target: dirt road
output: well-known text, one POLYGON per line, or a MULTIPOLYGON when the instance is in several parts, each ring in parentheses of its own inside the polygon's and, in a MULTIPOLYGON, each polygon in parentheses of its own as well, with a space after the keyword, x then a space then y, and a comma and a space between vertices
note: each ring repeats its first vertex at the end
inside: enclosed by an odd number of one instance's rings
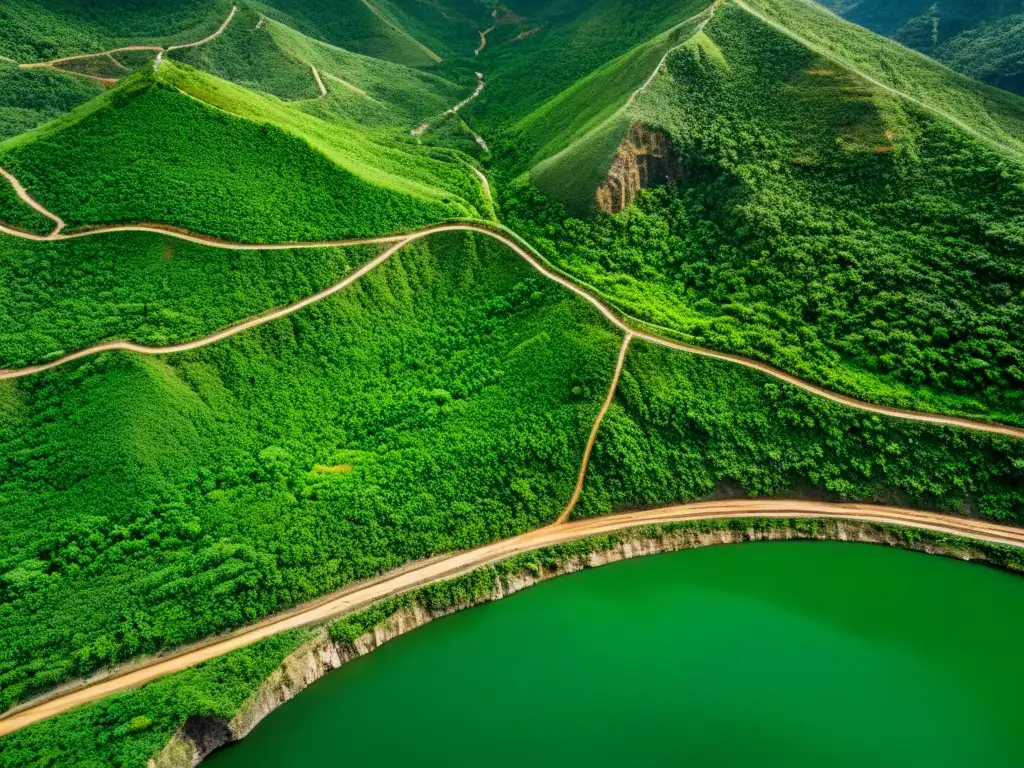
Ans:
POLYGON ((901 419, 962 428, 1024 439, 1024 429, 966 418, 919 412, 872 404, 826 390, 766 364, 739 356, 680 343, 657 335, 637 330, 626 323, 601 300, 568 279, 548 268, 511 237, 485 224, 458 223, 432 226, 412 233, 374 238, 286 244, 248 244, 227 242, 208 237, 186 233, 159 225, 120 225, 72 234, 59 233, 43 237, 0 226, 0 231, 33 240, 64 240, 113 232, 136 231, 164 234, 188 241, 230 250, 273 250, 373 244, 394 244, 387 251, 333 286, 294 304, 260 315, 197 340, 166 346, 148 346, 126 341, 105 342, 61 357, 46 363, 15 369, 0 370, 0 380, 18 378, 42 372, 84 357, 106 351, 120 350, 146 354, 168 354, 196 349, 214 343, 288 315, 336 293, 385 262, 389 257, 406 245, 433 234, 451 231, 475 232, 494 238, 510 248, 542 275, 571 291, 591 304, 615 327, 644 341, 680 351, 733 363, 756 370, 807 392, 859 410, 901 419))
MULTIPOLYGON (((572 281, 550 269, 515 239, 501 230, 483 223, 454 223, 431 226, 415 232, 370 238, 327 241, 272 244, 250 244, 226 241, 157 224, 117 225, 68 234, 57 230, 44 237, 0 224, 0 232, 35 241, 61 241, 116 232, 147 232, 166 235, 216 248, 232 250, 277 250, 377 244, 392 244, 384 253, 333 286, 294 304, 260 315, 197 340, 166 346, 148 346, 126 341, 105 342, 61 357, 49 362, 17 369, 0 370, 0 380, 18 378, 38 373, 90 355, 106 351, 120 350, 146 354, 167 354, 195 349, 214 343, 288 315, 336 293, 385 262, 389 257, 406 245, 433 234, 452 231, 476 232, 494 238, 511 249, 542 275, 576 294, 596 308, 613 326, 644 341, 680 351, 733 363, 756 370, 807 392, 859 410, 906 420, 951 426, 1024 439, 1024 429, 965 418, 913 411, 872 404, 826 390, 764 363, 739 356, 685 344, 631 327, 600 299, 572 281)), ((30 197, 14 177, 4 171, 3 176, 11 181, 18 195, 27 203, 54 220, 61 221, 30 197)))
POLYGON ((610 386, 603 404, 596 417, 584 451, 576 484, 571 498, 567 505, 556 521, 557 524, 565 523, 571 515, 581 495, 590 459, 600 427, 609 408, 614 399, 625 361, 627 352, 633 337, 633 333, 627 333, 622 343, 610 386))
POLYGON ((199 41, 166 47, 154 45, 140 45, 126 46, 99 52, 68 56, 46 61, 19 64, 20 68, 27 69, 49 67, 53 67, 67 62, 92 58, 100 56, 106 56, 121 52, 142 51, 152 51, 160 53, 201 46, 218 38, 227 28, 238 9, 237 6, 233 6, 227 18, 215 32, 199 41))
POLYGON ((286 630, 328 621, 377 601, 468 572, 518 554, 583 538, 650 524, 730 518, 825 518, 898 525, 1018 547, 1024 546, 1024 530, 968 518, 958 518, 896 507, 789 500, 739 500, 695 503, 553 525, 472 550, 445 555, 411 565, 381 577, 352 586, 316 602, 301 606, 229 635, 214 638, 172 655, 149 659, 133 667, 114 671, 101 680, 81 683, 77 689, 66 688, 57 696, 0 716, 0 736, 112 694, 140 686, 145 683, 230 652, 286 630))

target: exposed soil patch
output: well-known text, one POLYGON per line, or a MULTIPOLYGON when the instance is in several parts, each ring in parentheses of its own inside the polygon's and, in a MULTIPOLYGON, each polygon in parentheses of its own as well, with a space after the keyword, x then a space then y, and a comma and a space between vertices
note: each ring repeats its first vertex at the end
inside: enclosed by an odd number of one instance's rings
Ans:
POLYGON ((603 211, 613 214, 619 212, 631 204, 641 189, 671 183, 681 178, 682 173, 670 149, 666 136, 658 131, 651 130, 640 124, 635 124, 630 129, 629 133, 617 150, 604 182, 596 191, 597 204, 603 211))

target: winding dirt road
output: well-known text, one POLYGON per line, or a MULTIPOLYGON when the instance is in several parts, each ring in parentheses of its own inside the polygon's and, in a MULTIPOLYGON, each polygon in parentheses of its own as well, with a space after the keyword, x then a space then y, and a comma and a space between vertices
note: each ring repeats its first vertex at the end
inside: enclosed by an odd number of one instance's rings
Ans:
POLYGON ((493 25, 487 29, 479 31, 480 39, 480 45, 474 52, 474 56, 479 56, 482 51, 486 48, 487 42, 487 35, 496 29, 496 25, 493 25))
POLYGON ((25 203, 43 216, 54 222, 55 226, 54 230, 50 233, 49 237, 57 237, 65 226, 65 222, 61 218, 54 214, 39 203, 31 196, 19 181, 18 179, 4 169, 0 167, 0 175, 9 182, 18 197, 25 203))
MULTIPOLYGON (((197 340, 166 346, 148 346, 126 341, 111 341, 71 353, 46 363, 15 369, 0 370, 0 380, 18 378, 42 372, 84 357, 106 351, 120 350, 153 355, 189 351, 214 343, 288 315, 336 293, 385 262, 392 255, 408 244, 437 233, 456 231, 476 232, 498 240, 522 258, 540 274, 574 293, 595 307, 613 326, 637 339, 679 351, 720 360, 753 369, 812 394, 859 410, 900 419, 954 427, 1024 439, 1024 429, 978 420, 902 409, 868 403, 824 389, 764 363, 740 356, 689 345, 632 328, 599 298, 545 265, 541 257, 501 230, 484 223, 451 223, 432 226, 410 233, 360 239, 272 244, 248 244, 221 240, 157 224, 117 225, 73 233, 55 231, 45 237, 0 224, 0 232, 35 241, 60 241, 115 232, 149 232, 226 250, 276 250, 380 244, 392 244, 384 253, 334 285, 294 304, 265 313, 197 340)), ((25 202, 56 221, 60 220, 31 198, 13 176, 4 171, 3 176, 14 183, 15 190, 25 202)))
POLYGON ((494 238, 512 250, 543 276, 571 291, 591 304, 616 328, 641 340, 672 349, 728 362, 753 369, 812 394, 859 410, 900 419, 954 427, 1024 439, 1024 429, 978 420, 902 409, 868 403, 824 389, 764 363, 739 356, 685 344, 631 327, 601 300, 568 279, 548 268, 515 240, 497 229, 485 224, 458 223, 432 226, 412 233, 361 239, 279 244, 248 244, 231 242, 194 234, 155 224, 119 225, 70 234, 58 233, 41 236, 0 225, 0 232, 36 241, 59 241, 114 232, 147 232, 166 235, 217 248, 232 250, 276 250, 380 244, 393 244, 385 252, 336 284, 299 302, 260 315, 196 340, 168 346, 148 346, 126 341, 106 342, 68 354, 49 362, 16 369, 0 370, 0 380, 18 378, 39 373, 100 352, 119 350, 151 355, 175 353, 198 349, 291 314, 336 293, 385 262, 392 255, 408 244, 437 233, 455 231, 475 232, 494 238))
POLYGON ((1024 547, 1024 530, 967 518, 959 518, 897 507, 790 500, 737 500, 694 503, 552 525, 472 550, 450 554, 415 563, 381 577, 356 584, 317 601, 289 610, 245 629, 209 640, 167 656, 148 659, 135 665, 111 671, 106 677, 66 687, 49 700, 38 700, 0 716, 0 736, 118 692, 125 691, 288 630, 328 621, 381 600, 442 580, 453 578, 510 556, 595 535, 605 534, 649 524, 733 518, 821 518, 898 525, 1017 547, 1024 547))
POLYGON ((99 52, 68 56, 46 61, 18 64, 21 69, 28 69, 58 66, 63 63, 103 56, 111 56, 116 53, 136 51, 152 51, 162 53, 201 46, 218 38, 227 28, 238 10, 238 6, 233 6, 227 18, 215 32, 199 41, 166 47, 154 45, 138 45, 126 46, 99 52))

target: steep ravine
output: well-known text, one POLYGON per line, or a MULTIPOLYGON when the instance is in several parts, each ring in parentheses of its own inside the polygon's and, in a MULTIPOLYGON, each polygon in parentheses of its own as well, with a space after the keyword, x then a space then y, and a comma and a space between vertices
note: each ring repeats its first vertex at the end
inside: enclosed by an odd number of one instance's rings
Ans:
POLYGON ((316 636, 289 655, 229 722, 213 717, 190 717, 163 749, 149 764, 150 768, 193 768, 216 749, 248 735, 266 716, 332 670, 369 653, 389 641, 434 620, 483 603, 496 601, 554 577, 637 557, 723 544, 777 540, 834 540, 876 544, 1013 568, 989 554, 996 550, 982 544, 961 539, 933 537, 909 529, 835 520, 776 520, 764 528, 735 528, 693 525, 650 527, 627 532, 612 540, 603 537, 587 542, 594 548, 586 555, 568 556, 555 567, 544 569, 525 569, 508 576, 497 576, 489 593, 441 610, 432 610, 415 600, 352 642, 332 640, 327 626, 321 629, 316 636))

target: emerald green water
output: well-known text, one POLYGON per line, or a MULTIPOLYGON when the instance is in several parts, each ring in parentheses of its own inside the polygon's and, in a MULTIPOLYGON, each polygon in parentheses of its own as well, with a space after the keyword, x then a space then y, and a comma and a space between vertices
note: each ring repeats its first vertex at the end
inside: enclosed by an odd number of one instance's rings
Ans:
POLYGON ((556 579, 507 599, 443 619, 400 638, 333 673, 269 716, 247 739, 209 757, 209 768, 328 766, 621 766, 646 764, 764 766, 1024 766, 1024 579, 979 566, 881 547, 825 542, 790 542, 719 547, 644 558, 556 579))

